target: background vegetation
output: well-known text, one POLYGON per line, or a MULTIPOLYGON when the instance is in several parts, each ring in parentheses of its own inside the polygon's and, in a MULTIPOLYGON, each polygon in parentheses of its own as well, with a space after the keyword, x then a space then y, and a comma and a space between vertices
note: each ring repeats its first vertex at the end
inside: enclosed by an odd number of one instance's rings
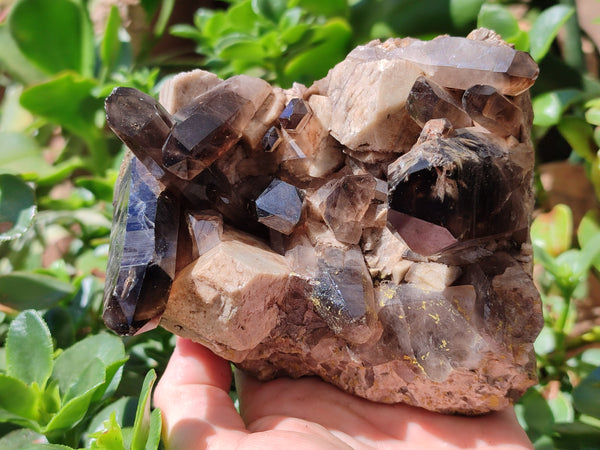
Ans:
POLYGON ((155 378, 163 371, 174 342, 171 335, 160 329, 124 340, 107 332, 101 320, 102 294, 112 213, 112 191, 124 149, 105 126, 102 101, 114 86, 132 86, 156 96, 161 82, 175 72, 200 65, 224 77, 241 72, 256 75, 287 88, 293 80, 309 84, 323 75, 354 46, 375 38, 409 35, 426 39, 442 33, 464 35, 477 25, 494 29, 521 50, 529 51, 541 66, 541 76, 532 91, 536 116, 532 135, 539 159, 538 199, 539 211, 532 232, 536 261, 536 279, 543 296, 546 325, 536 343, 540 382, 516 405, 519 419, 537 448, 600 448, 600 292, 596 278, 600 272, 600 219, 597 200, 600 196, 600 89, 597 48, 582 31, 572 1, 395 0, 232 0, 228 2, 195 2, 167 0, 112 1, 94 0, 0 0, 0 448, 158 448, 161 412, 150 410, 149 394, 155 378), (577 185, 576 195, 557 197, 556 186, 577 185))

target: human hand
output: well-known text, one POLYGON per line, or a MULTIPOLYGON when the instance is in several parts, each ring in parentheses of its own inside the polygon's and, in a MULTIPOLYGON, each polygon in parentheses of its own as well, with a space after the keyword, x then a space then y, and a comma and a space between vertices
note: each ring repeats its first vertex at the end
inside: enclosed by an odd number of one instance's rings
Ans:
POLYGON ((477 417, 447 416, 402 404, 388 405, 375 403, 350 395, 316 378, 289 379, 281 378, 263 383, 236 370, 236 385, 240 401, 239 415, 228 393, 232 376, 229 363, 200 345, 178 337, 177 345, 165 373, 158 384, 154 397, 155 406, 161 408, 163 416, 163 436, 168 448, 179 450, 210 448, 215 449, 367 449, 371 448, 386 449, 480 448, 511 449, 533 448, 511 409, 477 417))

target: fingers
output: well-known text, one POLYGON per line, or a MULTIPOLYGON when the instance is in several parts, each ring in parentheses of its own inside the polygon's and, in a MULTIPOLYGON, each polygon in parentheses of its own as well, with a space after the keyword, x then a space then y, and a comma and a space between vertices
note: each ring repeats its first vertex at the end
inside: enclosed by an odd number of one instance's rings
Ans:
POLYGON ((228 362, 218 357, 204 347, 182 338, 178 338, 177 345, 166 369, 157 386, 154 396, 154 405, 162 410, 163 422, 163 435, 169 449, 183 449, 206 448, 212 439, 228 437, 233 443, 246 433, 244 423, 237 412, 229 395, 231 379, 231 370, 228 362))

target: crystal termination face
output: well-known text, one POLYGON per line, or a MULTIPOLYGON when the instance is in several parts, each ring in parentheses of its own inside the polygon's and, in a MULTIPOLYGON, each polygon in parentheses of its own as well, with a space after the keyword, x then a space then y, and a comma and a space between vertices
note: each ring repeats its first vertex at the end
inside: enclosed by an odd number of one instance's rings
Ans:
POLYGON ((201 70, 177 75, 163 87, 159 100, 130 88, 116 88, 106 101, 107 123, 132 151, 124 161, 115 195, 115 209, 104 303, 105 324, 120 334, 133 335, 159 325, 177 334, 195 340, 263 381, 280 376, 317 376, 354 395, 385 403, 401 402, 443 413, 480 414, 509 407, 536 381, 533 343, 542 326, 541 302, 531 279, 532 255, 528 234, 534 199, 532 186, 534 157, 529 137, 533 115, 528 91, 539 71, 529 55, 512 49, 490 30, 478 29, 465 38, 442 36, 425 43, 411 38, 376 41, 356 48, 323 79, 308 88, 299 84, 286 91, 249 76, 236 76, 224 81, 201 70))

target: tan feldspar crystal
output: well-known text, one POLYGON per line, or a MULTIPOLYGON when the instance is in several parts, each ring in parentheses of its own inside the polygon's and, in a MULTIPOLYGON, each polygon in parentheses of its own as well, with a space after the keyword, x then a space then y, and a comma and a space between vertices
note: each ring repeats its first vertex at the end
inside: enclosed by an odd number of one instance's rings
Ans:
POLYGON ((408 38, 374 42, 358 47, 310 88, 297 84, 286 91, 245 75, 223 80, 201 69, 175 76, 161 91, 160 101, 129 88, 117 88, 106 100, 108 124, 132 151, 120 174, 105 296, 106 325, 122 334, 135 334, 158 324, 204 345, 260 379, 316 375, 350 393, 381 403, 402 402, 443 413, 480 414, 510 406, 536 381, 533 343, 542 325, 541 302, 531 280, 532 257, 528 234, 534 198, 532 186, 534 157, 529 135, 533 117, 528 90, 537 77, 538 68, 528 54, 514 50, 490 30, 478 29, 465 38, 442 36, 427 42, 408 38))

